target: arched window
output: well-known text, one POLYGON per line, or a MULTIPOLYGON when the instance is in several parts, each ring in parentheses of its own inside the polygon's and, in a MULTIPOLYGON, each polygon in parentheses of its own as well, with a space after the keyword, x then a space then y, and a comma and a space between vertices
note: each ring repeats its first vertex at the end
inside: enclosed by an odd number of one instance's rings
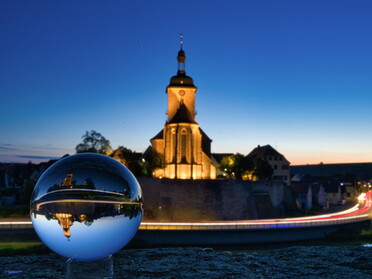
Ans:
POLYGON ((181 161, 185 163, 187 162, 186 158, 187 142, 187 133, 186 129, 183 129, 181 132, 181 161))
POLYGON ((171 144, 173 153, 172 156, 173 159, 171 160, 174 162, 176 162, 177 158, 177 138, 176 129, 173 128, 171 131, 171 144))

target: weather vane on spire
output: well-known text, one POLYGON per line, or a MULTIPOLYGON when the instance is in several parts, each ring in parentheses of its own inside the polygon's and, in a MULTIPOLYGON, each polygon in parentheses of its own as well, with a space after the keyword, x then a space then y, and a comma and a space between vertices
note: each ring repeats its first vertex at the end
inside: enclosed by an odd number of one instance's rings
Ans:
POLYGON ((180 34, 180 46, 182 50, 183 42, 183 34, 180 34))

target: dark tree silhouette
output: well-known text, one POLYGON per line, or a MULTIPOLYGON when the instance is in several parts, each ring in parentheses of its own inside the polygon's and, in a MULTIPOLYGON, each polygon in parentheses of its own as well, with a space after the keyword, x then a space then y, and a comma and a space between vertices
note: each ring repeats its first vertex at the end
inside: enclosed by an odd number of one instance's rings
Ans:
POLYGON ((149 146, 144 153, 143 156, 142 172, 145 176, 149 176, 151 177, 154 170, 159 168, 163 168, 164 166, 164 157, 153 149, 152 146, 149 146))
POLYGON ((76 152, 79 153, 91 152, 93 153, 108 154, 112 149, 110 143, 110 141, 105 138, 103 135, 93 130, 89 131, 86 131, 85 135, 82 136, 83 141, 75 147, 76 152))
POLYGON ((142 168, 140 164, 140 158, 139 154, 133 151, 132 150, 122 146, 117 147, 119 148, 122 153, 126 162, 125 164, 128 169, 136 176, 140 176, 142 173, 142 168))
POLYGON ((235 154, 223 157, 221 160, 219 167, 222 171, 226 172, 229 176, 238 179, 242 179, 243 174, 247 171, 251 171, 254 167, 253 161, 249 158, 242 155, 242 154, 237 153, 235 154))
POLYGON ((23 186, 23 192, 22 197, 21 199, 23 203, 28 203, 30 202, 31 196, 35 186, 35 181, 31 179, 26 179, 23 186))
POLYGON ((254 167, 253 174, 260 180, 270 180, 273 174, 273 170, 269 163, 266 160, 258 159, 254 161, 254 167))

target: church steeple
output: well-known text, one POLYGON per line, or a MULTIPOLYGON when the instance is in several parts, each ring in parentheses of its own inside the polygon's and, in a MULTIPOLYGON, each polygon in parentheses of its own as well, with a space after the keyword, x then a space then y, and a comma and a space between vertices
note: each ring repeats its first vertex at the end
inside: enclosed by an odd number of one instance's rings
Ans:
POLYGON ((171 78, 170 83, 166 88, 166 92, 168 95, 168 109, 167 113, 168 117, 168 122, 174 122, 175 120, 173 118, 182 105, 186 111, 187 110, 193 122, 197 123, 194 118, 196 114, 195 109, 195 95, 197 88, 194 84, 192 78, 186 75, 185 70, 185 62, 186 58, 185 53, 183 49, 183 36, 184 35, 180 34, 180 49, 178 52, 177 61, 178 59, 178 69, 177 74, 171 78))
POLYGON ((177 58, 178 62, 178 70, 177 75, 185 75, 185 62, 186 58, 185 53, 183 50, 183 34, 180 34, 180 50, 179 50, 177 58))
POLYGON ((180 34, 180 49, 178 52, 177 58, 178 64, 178 68, 177 75, 173 76, 170 81, 170 83, 167 89, 167 91, 169 87, 176 86, 189 87, 196 88, 193 83, 193 82, 192 78, 186 75, 185 68, 185 62, 186 58, 185 53, 183 49, 183 34, 180 34))
POLYGON ((193 82, 192 78, 186 75, 185 68, 185 63, 186 57, 183 48, 183 35, 180 33, 180 48, 178 52, 177 59, 178 65, 177 74, 170 79, 170 84, 166 87, 166 92, 168 96, 168 103, 167 120, 162 131, 150 140, 154 150, 162 156, 164 167, 155 170, 153 174, 155 177, 175 179, 215 179, 216 175, 215 167, 211 164, 210 149, 211 141, 207 135, 201 130, 199 125, 195 119, 196 114, 195 107, 195 97, 197 89, 193 82))

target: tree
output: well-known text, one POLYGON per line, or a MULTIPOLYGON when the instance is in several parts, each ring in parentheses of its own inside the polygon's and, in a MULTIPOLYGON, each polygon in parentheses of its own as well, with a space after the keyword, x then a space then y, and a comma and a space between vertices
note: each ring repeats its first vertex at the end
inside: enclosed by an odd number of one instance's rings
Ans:
POLYGON ((273 174, 273 170, 270 164, 265 160, 258 158, 259 159, 255 160, 254 165, 253 175, 257 177, 259 181, 260 180, 270 180, 273 174))
POLYGON ((149 176, 151 177, 154 170, 159 168, 163 168, 164 166, 164 157, 153 149, 150 145, 146 150, 143 155, 143 167, 142 171, 145 176, 149 176))
POLYGON ((237 179, 242 179, 243 174, 247 171, 248 171, 252 170, 254 166, 252 160, 248 157, 243 156, 242 154, 237 153, 235 154, 223 157, 220 162, 219 167, 222 171, 226 172, 230 177, 233 177, 237 179))
POLYGON ((142 168, 139 162, 139 158, 140 160, 138 153, 135 152, 130 149, 127 148, 122 146, 120 146, 117 148, 121 151, 126 162, 126 167, 136 176, 140 176, 142 173, 142 168))
POLYGON ((101 134, 93 130, 89 131, 86 131, 85 135, 82 136, 83 141, 75 147, 76 152, 78 153, 93 152, 91 153, 109 154, 110 151, 111 153, 112 147, 111 149, 110 141, 108 140, 101 134))
POLYGON ((21 201, 26 204, 30 202, 31 196, 34 189, 35 185, 36 184, 34 180, 30 179, 26 179, 23 186, 23 192, 21 197, 21 201))

